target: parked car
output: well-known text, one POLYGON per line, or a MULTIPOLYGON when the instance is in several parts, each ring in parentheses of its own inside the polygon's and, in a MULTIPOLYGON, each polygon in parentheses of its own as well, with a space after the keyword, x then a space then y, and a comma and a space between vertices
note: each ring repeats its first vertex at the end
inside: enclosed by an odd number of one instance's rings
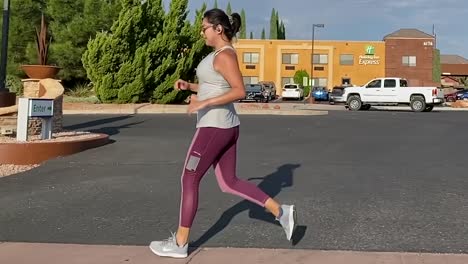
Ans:
POLYGON ((268 102, 269 100, 269 94, 261 84, 245 84, 245 93, 246 95, 244 99, 238 100, 241 101, 247 101, 264 102, 268 102))
POLYGON ((318 101, 328 101, 329 99, 329 93, 326 87, 313 87, 312 94, 313 98, 318 101))
POLYGON ((344 97, 343 96, 345 88, 344 86, 337 86, 333 87, 332 91, 329 95, 329 103, 332 104, 340 103, 344 103, 346 102, 346 98, 344 97))
POLYGON ((447 102, 455 102, 457 99, 457 92, 452 92, 454 93, 444 94, 444 100, 447 102))
POLYGON ((301 85, 300 84, 288 83, 283 86, 282 93, 282 98, 285 99, 293 99, 302 100, 304 97, 304 91, 301 85))
POLYGON ((464 89, 466 90, 463 90, 456 92, 456 99, 459 100, 468 100, 468 89, 464 89))
POLYGON ((267 81, 262 81, 258 83, 262 85, 263 85, 265 89, 269 94, 269 100, 273 100, 276 99, 277 94, 276 93, 276 87, 274 83, 275 82, 267 81))

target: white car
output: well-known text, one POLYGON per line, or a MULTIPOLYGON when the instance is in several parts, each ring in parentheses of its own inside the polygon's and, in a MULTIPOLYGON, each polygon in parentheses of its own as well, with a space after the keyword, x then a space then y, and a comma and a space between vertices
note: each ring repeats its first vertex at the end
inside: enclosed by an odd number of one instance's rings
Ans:
POLYGON ((304 97, 304 91, 301 85, 297 84, 290 83, 284 85, 282 91, 282 98, 285 99, 295 99, 302 100, 304 97))

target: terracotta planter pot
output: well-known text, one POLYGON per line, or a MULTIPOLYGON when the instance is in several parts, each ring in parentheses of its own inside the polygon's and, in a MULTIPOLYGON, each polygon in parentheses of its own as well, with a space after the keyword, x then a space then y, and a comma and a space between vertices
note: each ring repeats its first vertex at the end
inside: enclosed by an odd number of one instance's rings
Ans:
POLYGON ((28 77, 32 79, 42 79, 53 78, 57 75, 61 68, 56 66, 46 65, 22 65, 21 67, 28 77))

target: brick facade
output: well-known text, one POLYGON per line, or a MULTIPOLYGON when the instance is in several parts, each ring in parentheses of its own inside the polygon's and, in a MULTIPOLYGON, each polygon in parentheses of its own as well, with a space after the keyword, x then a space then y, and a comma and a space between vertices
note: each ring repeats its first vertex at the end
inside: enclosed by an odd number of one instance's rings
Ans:
POLYGON ((406 78, 409 82, 411 86, 434 86, 433 77, 433 64, 434 48, 433 46, 435 42, 433 39, 388 39, 385 41, 386 45, 386 76, 391 77, 397 77, 406 78), (416 56, 416 66, 403 65, 403 56, 416 56))

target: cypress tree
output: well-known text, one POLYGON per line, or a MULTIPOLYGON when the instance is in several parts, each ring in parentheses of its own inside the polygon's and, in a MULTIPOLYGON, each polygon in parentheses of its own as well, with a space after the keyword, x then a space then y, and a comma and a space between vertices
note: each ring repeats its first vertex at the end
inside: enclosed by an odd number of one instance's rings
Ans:
POLYGON ((241 11, 241 20, 240 37, 242 39, 246 39, 246 18, 245 11, 243 8, 241 11))
POLYGON ((278 24, 276 12, 274 8, 272 10, 270 22, 270 39, 278 39, 278 24))
POLYGON ((232 10, 230 2, 228 2, 226 10, 226 14, 230 16, 232 14, 232 10))

